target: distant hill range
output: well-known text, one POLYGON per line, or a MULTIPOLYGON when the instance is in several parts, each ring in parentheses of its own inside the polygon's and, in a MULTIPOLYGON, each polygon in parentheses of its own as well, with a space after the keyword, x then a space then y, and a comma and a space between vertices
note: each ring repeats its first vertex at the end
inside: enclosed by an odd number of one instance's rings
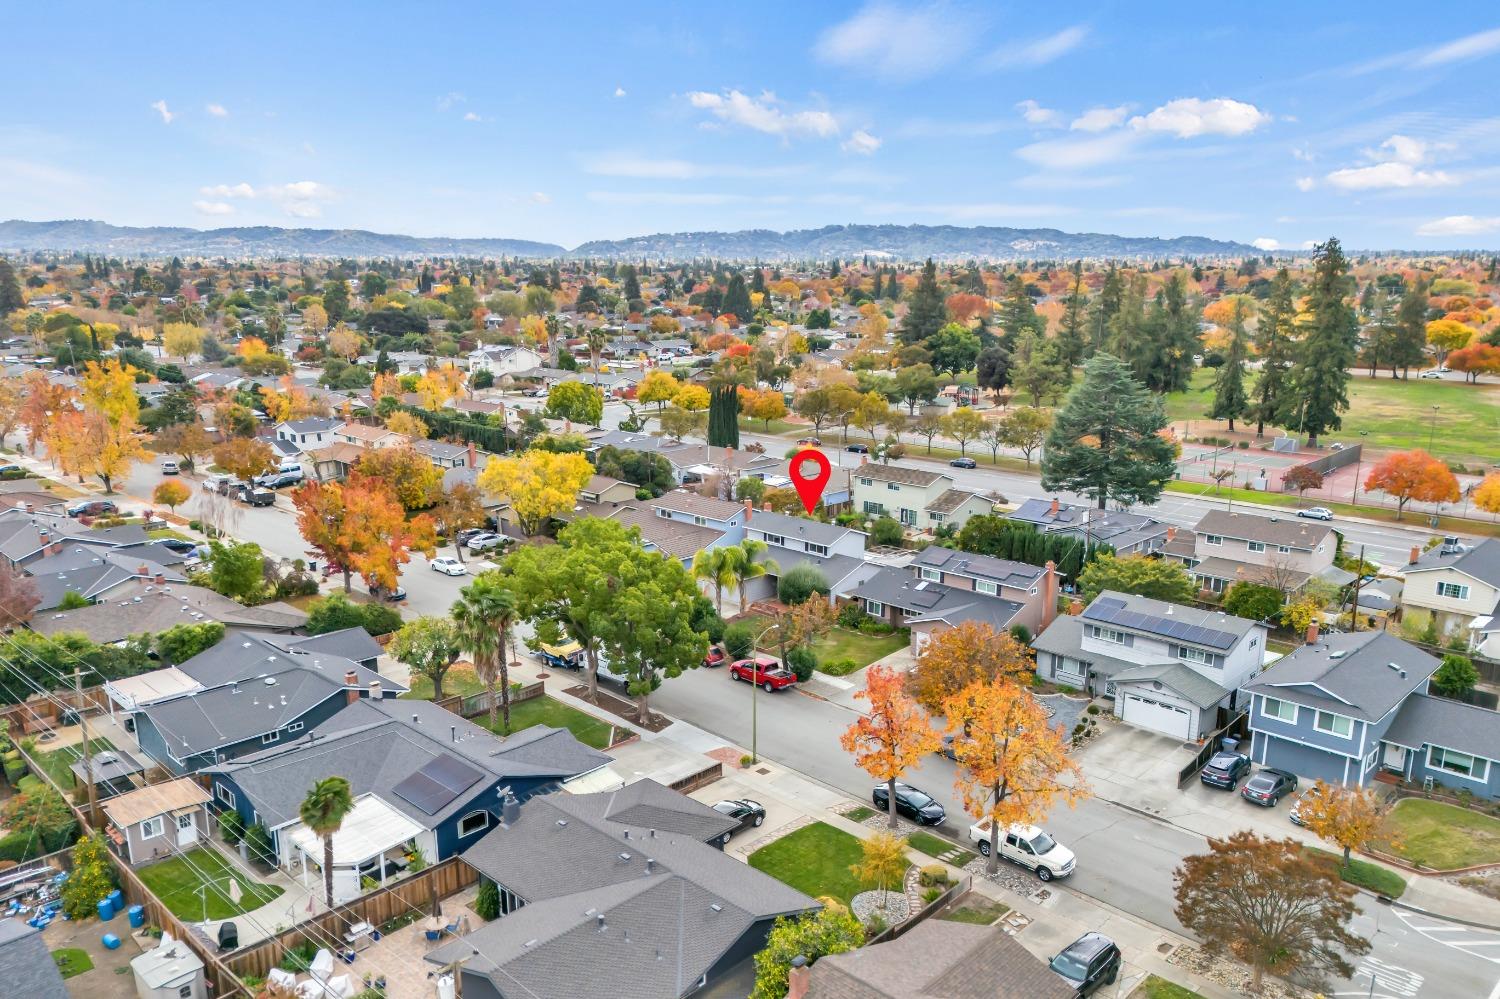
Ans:
POLYGON ((125 257, 187 256, 244 258, 257 257, 382 257, 455 256, 586 257, 675 260, 710 258, 733 260, 853 259, 865 256, 895 260, 978 258, 996 260, 1097 258, 1132 259, 1236 257, 1260 253, 1248 244, 1191 236, 1147 238, 1095 233, 1068 233, 1053 229, 902 225, 850 225, 784 232, 768 230, 714 231, 663 234, 588 242, 570 251, 556 244, 510 239, 427 238, 344 229, 292 229, 273 227, 239 227, 199 230, 182 227, 126 227, 88 220, 35 221, 0 221, 0 250, 79 251, 125 257))

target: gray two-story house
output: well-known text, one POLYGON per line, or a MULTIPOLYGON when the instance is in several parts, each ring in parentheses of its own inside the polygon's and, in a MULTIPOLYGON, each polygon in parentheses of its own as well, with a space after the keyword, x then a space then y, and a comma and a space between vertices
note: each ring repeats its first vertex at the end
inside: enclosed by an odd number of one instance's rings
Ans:
POLYGON ((1334 566, 1337 542, 1333 528, 1323 521, 1211 510, 1203 516, 1189 536, 1171 530, 1163 555, 1185 564, 1202 589, 1219 595, 1240 581, 1270 586, 1287 593, 1297 591, 1312 578, 1342 586, 1353 580, 1353 574, 1334 566))
POLYGON ((1106 543, 1119 555, 1141 554, 1146 555, 1160 552, 1166 543, 1169 526, 1149 516, 1120 510, 1102 510, 1092 507, 1062 503, 1057 499, 1032 498, 1023 501, 1019 507, 1006 515, 1006 519, 1029 524, 1042 533, 1063 535, 1078 538, 1091 547, 1106 543))
POLYGON ((1033 641, 1038 675, 1053 682, 1115 699, 1115 715, 1127 723, 1186 740, 1204 737, 1228 719, 1221 716, 1242 704, 1240 689, 1255 676, 1264 659, 1267 630, 1262 624, 1216 611, 1183 606, 1114 591, 1102 591, 1081 614, 1059 616, 1033 641))
POLYGON ((763 542, 767 549, 756 556, 756 560, 767 567, 766 575, 747 581, 746 596, 748 602, 769 598, 775 594, 780 575, 799 565, 811 565, 821 573, 830 585, 830 599, 837 599, 850 593, 858 584, 878 571, 880 567, 866 561, 865 554, 868 534, 846 526, 763 510, 758 512, 746 501, 745 539, 763 542))
POLYGON ((1381 769, 1418 783, 1431 782, 1489 797, 1500 796, 1500 713, 1430 694, 1430 679, 1440 665, 1440 660, 1384 631, 1317 636, 1278 661, 1246 688, 1253 698, 1250 717, 1252 759, 1257 763, 1287 769, 1302 776, 1346 785, 1364 785, 1381 769))

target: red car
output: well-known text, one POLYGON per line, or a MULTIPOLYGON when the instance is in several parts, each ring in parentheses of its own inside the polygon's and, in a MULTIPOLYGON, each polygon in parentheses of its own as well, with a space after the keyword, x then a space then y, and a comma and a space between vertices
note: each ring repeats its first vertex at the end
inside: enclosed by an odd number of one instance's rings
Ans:
POLYGON ((730 668, 731 679, 742 680, 762 686, 767 692, 788 688, 797 682, 794 674, 780 666, 776 660, 768 657, 760 657, 752 659, 743 659, 735 662, 730 668))
POLYGON ((711 668, 723 665, 727 660, 727 655, 722 647, 712 644, 703 660, 703 666, 711 668))

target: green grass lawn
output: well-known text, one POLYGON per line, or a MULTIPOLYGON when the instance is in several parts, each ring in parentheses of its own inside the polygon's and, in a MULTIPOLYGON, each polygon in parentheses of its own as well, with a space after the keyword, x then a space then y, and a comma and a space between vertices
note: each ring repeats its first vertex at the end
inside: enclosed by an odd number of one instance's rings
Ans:
MULTIPOLYGON (((472 666, 461 665, 451 668, 444 677, 443 686, 444 698, 456 695, 467 696, 485 691, 485 686, 478 678, 472 666)), ((434 696, 433 685, 427 677, 412 676, 410 682, 412 690, 399 696, 410 699, 432 700, 434 696)))
POLYGON ((1131 999, 1203 999, 1200 993, 1193 991, 1152 974, 1148 976, 1131 994, 1131 999))
POLYGON ((1308 847, 1313 852, 1328 859, 1337 865, 1342 881, 1393 898, 1399 898, 1406 890, 1407 880, 1393 870, 1352 856, 1347 870, 1343 865, 1341 853, 1308 847))
POLYGON ((907 838, 908 844, 918 851, 934 858, 940 858, 957 850, 958 856, 954 859, 947 862, 956 867, 962 868, 976 858, 974 853, 955 847, 954 844, 921 830, 910 833, 907 838))
POLYGON ((195 540, 183 533, 172 529, 155 529, 147 532, 148 539, 153 540, 161 540, 170 539, 186 541, 191 541, 195 540))
MULTIPOLYGON (((1395 449, 1428 448, 1429 436, 1435 439, 1433 450, 1441 457, 1466 462, 1500 460, 1500 387, 1418 379, 1391 380, 1386 373, 1374 380, 1356 373, 1348 383, 1350 407, 1343 417, 1343 428, 1326 436, 1332 440, 1362 440, 1373 448, 1395 449), (1435 418, 1431 407, 1439 407, 1435 418)), ((1190 390, 1165 396, 1168 419, 1175 421, 1193 420, 1193 436, 1224 430, 1225 422, 1206 419, 1212 397, 1212 370, 1195 370, 1190 390)))
MULTIPOLYGON (((604 749, 610 744, 613 725, 548 696, 544 696, 513 704, 511 710, 511 728, 506 730, 501 719, 497 718, 496 734, 507 735, 540 724, 558 728, 567 728, 581 742, 597 749, 604 749)), ((470 720, 487 727, 487 714, 470 720)))
POLYGON ((792 435, 794 438, 813 434, 811 425, 795 424, 782 420, 770 420, 769 430, 765 421, 741 415, 739 419, 740 429, 745 432, 750 432, 762 435, 792 435))
POLYGON ((943 920, 989 926, 1010 911, 1009 907, 1001 903, 990 900, 980 895, 971 893, 962 905, 949 910, 938 917, 943 920))
POLYGON ((845 813, 845 818, 853 822, 861 823, 875 814, 874 810, 868 806, 861 805, 845 813))
MULTIPOLYGON (((76 745, 46 752, 35 751, 32 754, 40 766, 53 780, 59 787, 66 791, 74 787, 75 779, 70 769, 71 764, 82 758, 82 745, 76 745)), ((90 754, 95 754, 116 748, 108 738, 99 737, 89 740, 90 754)))
POLYGON ((93 962, 85 950, 74 947, 65 947, 52 951, 52 957, 63 979, 67 979, 94 969, 93 962))
POLYGON ((835 628, 812 645, 820 671, 825 664, 844 659, 854 659, 856 670, 909 645, 909 637, 899 630, 886 635, 874 635, 841 628, 835 628))
POLYGON ((138 872, 144 882, 176 916, 186 921, 226 919, 258 908, 269 903, 282 894, 282 888, 253 881, 228 863, 216 850, 199 846, 185 854, 142 868, 138 872), (232 878, 240 884, 241 898, 237 905, 229 900, 227 880, 232 878), (213 883, 203 893, 199 892, 205 881, 213 883))
POLYGON ((1385 828, 1396 835, 1397 842, 1382 848, 1412 863, 1440 870, 1447 870, 1484 864, 1500 863, 1500 820, 1472 811, 1440 802, 1413 798, 1398 801, 1386 818, 1385 828))
POLYGON ((748 859, 750 865, 813 897, 830 896, 846 903, 866 888, 851 871, 850 866, 863 862, 860 839, 824 823, 819 822, 802 828, 755 851, 748 859))

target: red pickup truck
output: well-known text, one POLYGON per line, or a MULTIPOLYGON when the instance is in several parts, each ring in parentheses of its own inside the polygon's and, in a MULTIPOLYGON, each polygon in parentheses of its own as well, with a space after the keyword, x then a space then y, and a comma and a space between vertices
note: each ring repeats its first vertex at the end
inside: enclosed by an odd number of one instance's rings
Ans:
POLYGON ((734 680, 741 680, 762 686, 768 692, 783 689, 796 684, 796 678, 794 674, 780 666, 776 660, 768 657, 737 660, 730 668, 729 676, 734 680))

